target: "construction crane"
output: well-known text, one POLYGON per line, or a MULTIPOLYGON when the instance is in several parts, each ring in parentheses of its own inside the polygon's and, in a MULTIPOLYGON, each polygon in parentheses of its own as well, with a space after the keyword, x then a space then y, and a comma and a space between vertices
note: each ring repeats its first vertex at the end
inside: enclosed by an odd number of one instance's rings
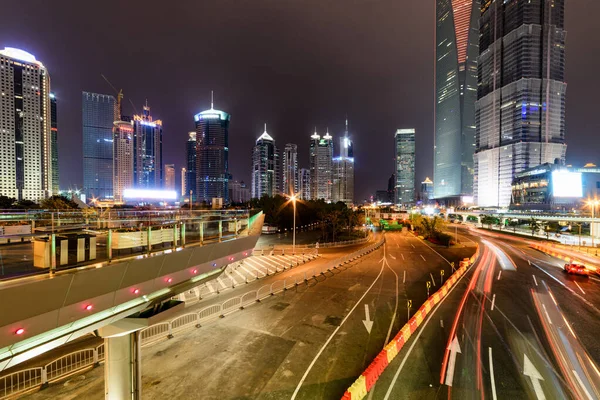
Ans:
MULTIPOLYGON (((119 119, 121 119, 123 114, 122 109, 122 100, 124 96, 123 94, 123 90, 122 89, 118 90, 112 84, 101 72, 101 77, 107 82, 117 96, 117 107, 119 114, 119 119)), ((131 99, 128 99, 134 110, 137 115, 138 113, 137 109, 131 99)))

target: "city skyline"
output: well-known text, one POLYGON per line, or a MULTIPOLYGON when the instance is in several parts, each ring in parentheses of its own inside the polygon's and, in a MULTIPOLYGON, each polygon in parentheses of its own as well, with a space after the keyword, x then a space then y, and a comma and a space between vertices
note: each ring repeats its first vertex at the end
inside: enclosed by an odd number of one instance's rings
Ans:
MULTIPOLYGON (((10 18, 0 29, 4 42, 0 46, 16 47, 31 52, 47 66, 52 76, 52 89, 58 99, 59 153, 61 188, 83 186, 83 174, 77 157, 81 152, 81 91, 114 94, 99 74, 104 74, 137 104, 151 98, 153 111, 166 121, 165 131, 170 135, 164 144, 164 163, 175 163, 178 169, 185 166, 180 147, 193 125, 189 117, 207 107, 211 90, 215 90, 220 106, 232 114, 231 137, 237 145, 231 148, 231 172, 237 180, 251 181, 247 169, 247 156, 255 139, 253 134, 268 120, 280 143, 298 143, 300 167, 306 167, 304 154, 308 153, 308 144, 296 138, 311 132, 314 125, 329 126, 334 136, 343 131, 343 116, 348 114, 358 134, 353 138, 360 161, 356 166, 356 200, 361 201, 380 187, 385 187, 387 175, 393 171, 393 152, 377 148, 396 126, 414 126, 421 134, 417 140, 417 180, 433 175, 433 97, 434 35, 435 3, 417 4, 406 10, 390 1, 381 1, 374 6, 333 4, 318 16, 312 15, 308 6, 287 5, 266 16, 263 7, 240 6, 230 18, 236 21, 243 15, 252 23, 244 25, 246 40, 237 40, 242 30, 238 26, 218 44, 208 46, 221 61, 199 65, 187 51, 194 44, 188 29, 178 29, 173 39, 164 38, 157 32, 137 33, 125 37, 98 27, 66 23, 82 7, 41 4, 8 5, 5 11, 10 18), (278 32, 277 42, 289 44, 279 56, 255 39, 268 29, 261 22, 266 20, 277 23, 267 30, 278 32), (177 60, 182 75, 194 76, 181 82, 160 82, 161 71, 169 60, 177 60), (311 20, 317 27, 304 42, 295 41, 291 32, 311 20), (152 65, 139 64, 140 59, 130 49, 138 49, 154 56, 152 65), (106 46, 106 52, 98 55, 88 43, 112 43, 118 37, 117 46, 106 46), (334 33, 348 30, 350 20, 358 41, 348 41, 346 36, 334 33), (26 29, 15 21, 25 13, 31 22, 26 29), (372 171, 380 166, 389 172, 375 176, 372 171), (62 22, 50 26, 44 22, 48 17, 62 22), (303 63, 294 63, 296 53, 302 54, 303 63), (170 49, 168 57, 159 56, 166 47, 170 49), (332 66, 316 73, 319 66, 328 64, 332 66), (411 55, 411 63, 405 63, 407 53, 411 55), (318 40, 327 35, 329 44, 318 40), (316 46, 306 46, 301 43, 320 43, 316 46), (375 17, 379 29, 372 29, 375 17), (253 45, 251 53, 243 48, 253 45), (366 18, 352 19, 357 14, 366 18)), ((600 125, 593 120, 594 108, 588 97, 588 85, 596 80, 593 68, 600 56, 600 45, 587 32, 593 16, 600 11, 600 4, 592 3, 586 9, 573 7, 567 10, 565 17, 569 40, 567 57, 587 61, 567 64, 566 77, 569 87, 566 113, 567 163, 599 162, 594 150, 599 144, 596 137, 586 138, 586 133, 600 131, 600 125)), ((171 11, 167 19, 187 18, 192 8, 200 8, 206 15, 221 15, 226 5, 210 4, 171 11)), ((140 11, 135 2, 123 5, 124 15, 116 15, 107 7, 98 7, 93 11, 109 23, 120 25, 128 9, 140 11)), ((201 28, 200 34, 220 31, 215 19, 201 28)), ((143 7, 142 14, 151 20, 158 12, 151 7, 143 7)), ((133 114, 126 103, 125 114, 133 114)))

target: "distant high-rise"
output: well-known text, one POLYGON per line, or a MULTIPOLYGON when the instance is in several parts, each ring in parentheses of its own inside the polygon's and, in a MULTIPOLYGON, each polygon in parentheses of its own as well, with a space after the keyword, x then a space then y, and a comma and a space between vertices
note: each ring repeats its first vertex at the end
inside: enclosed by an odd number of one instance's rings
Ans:
POLYGON ((346 120, 346 130, 344 136, 340 138, 340 156, 333 159, 333 176, 332 199, 333 202, 343 202, 350 207, 354 202, 354 167, 353 144, 349 137, 348 120, 346 120))
POLYGON ((0 83, 2 94, 0 98, 0 194, 20 200, 39 200, 51 195, 56 184, 53 179, 50 86, 50 77, 47 69, 31 54, 22 50, 8 47, 0 51, 0 83))
POLYGON ((226 112, 214 109, 211 101, 211 109, 195 114, 196 134, 196 201, 212 204, 212 198, 222 198, 224 204, 229 202, 228 183, 229 170, 228 165, 228 157, 229 147, 228 134, 230 119, 230 115, 226 112))
POLYGON ((395 166, 396 177, 395 196, 395 204, 401 206, 407 206, 415 203, 415 129, 398 129, 395 135, 395 149, 396 153, 395 166))
POLYGON ((158 189, 162 187, 163 178, 162 163, 162 120, 154 120, 150 113, 150 108, 146 101, 141 115, 133 115, 134 140, 133 159, 134 186, 137 188, 150 189, 158 189))
POLYGON ((172 190, 174 191, 176 186, 175 177, 175 165, 173 164, 165 164, 164 167, 165 176, 164 183, 164 189, 168 190, 172 190))
POLYGON ((239 182, 230 180, 229 182, 230 200, 236 203, 244 203, 248 202, 251 198, 250 190, 244 182, 244 181, 239 182))
POLYGON ((310 187, 311 182, 310 175, 310 170, 303 168, 299 170, 298 182, 299 186, 298 191, 299 195, 302 200, 311 200, 310 187))
POLYGON ((457 198, 463 195, 471 195, 473 190, 473 154, 475 147, 475 103, 477 99, 477 63, 479 34, 478 29, 478 21, 480 9, 480 0, 436 0, 435 97, 434 198, 457 198))
POLYGON ((322 199, 329 203, 332 199, 333 173, 333 139, 328 132, 322 137, 315 132, 311 137, 310 148, 310 196, 312 200, 317 200, 322 199))
POLYGON ((298 152, 297 145, 289 143, 285 145, 282 160, 283 164, 282 191, 284 194, 291 195, 299 192, 298 173, 298 163, 297 158, 298 152))
POLYGON ((52 179, 52 193, 56 195, 59 191, 59 175, 58 152, 58 135, 57 112, 57 103, 56 98, 54 93, 50 93, 50 105, 51 113, 50 111, 51 121, 51 157, 52 179))
POLYGON ((566 150, 565 137, 565 59, 564 0, 516 0, 506 1, 487 0, 482 3, 482 11, 480 21, 480 52, 478 60, 478 99, 476 105, 476 136, 474 193, 476 205, 483 206, 508 207, 511 201, 511 184, 515 175, 529 168, 545 163, 564 163, 566 150))
POLYGON ((185 185, 181 184, 184 189, 185 193, 183 194, 188 198, 191 190, 192 194, 192 201, 196 201, 196 168, 197 160, 196 153, 197 155, 196 140, 196 132, 188 132, 188 139, 186 142, 186 160, 185 185))
POLYGON ((278 159, 275 141, 267 132, 265 123, 265 129, 262 135, 256 140, 256 144, 253 148, 252 167, 252 198, 260 198, 265 195, 271 197, 277 194, 278 159))
POLYGON ((184 166, 182 169, 181 167, 181 195, 182 197, 186 197, 189 196, 189 193, 186 193, 186 187, 188 186, 187 181, 187 170, 184 166))
POLYGON ((84 192, 88 198, 113 199, 113 123, 120 119, 115 96, 86 92, 82 92, 83 149, 83 176, 84 192))
POLYGON ((395 193, 396 175, 392 174, 388 180, 388 183, 387 190, 389 202, 392 203, 395 201, 395 193))
POLYGON ((115 202, 124 202, 123 194, 125 189, 129 189, 133 187, 133 158, 134 130, 131 122, 119 121, 115 121, 113 131, 113 169, 114 173, 113 180, 113 191, 115 202))
POLYGON ((424 204, 428 204, 433 198, 434 189, 434 185, 432 181, 427 176, 426 178, 421 184, 421 190, 420 199, 424 204))

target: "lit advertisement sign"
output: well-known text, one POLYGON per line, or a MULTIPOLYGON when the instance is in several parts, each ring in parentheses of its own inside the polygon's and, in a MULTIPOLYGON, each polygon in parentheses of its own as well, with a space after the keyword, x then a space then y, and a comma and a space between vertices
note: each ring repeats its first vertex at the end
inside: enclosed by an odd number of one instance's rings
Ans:
POLYGON ((552 171, 552 177, 553 197, 560 197, 579 198, 583 197, 582 177, 581 173, 565 171, 552 171))
POLYGON ((136 189, 125 189, 123 193, 124 198, 131 199, 154 200, 176 200, 177 196, 176 191, 166 190, 158 190, 136 189))

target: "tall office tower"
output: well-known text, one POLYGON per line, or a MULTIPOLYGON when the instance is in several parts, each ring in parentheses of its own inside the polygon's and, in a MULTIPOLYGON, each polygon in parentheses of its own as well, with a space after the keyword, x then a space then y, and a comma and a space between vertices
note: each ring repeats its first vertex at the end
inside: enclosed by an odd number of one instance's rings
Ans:
POLYGON ((395 168, 396 175, 395 196, 395 204, 398 206, 408 206, 415 203, 415 129, 398 129, 395 135, 395 149, 396 153, 395 168))
POLYGON ((299 170, 298 181, 298 186, 299 184, 298 191, 299 195, 302 200, 312 200, 310 192, 311 188, 310 170, 303 168, 299 170))
POLYGON ((230 116, 227 112, 215 110, 211 100, 211 109, 195 114, 196 134, 196 201, 212 204, 212 198, 222 198, 224 204, 229 203, 228 182, 229 171, 228 164, 228 154, 229 148, 228 135, 230 116))
POLYGON ((526 169, 545 163, 564 162, 566 150, 565 137, 565 57, 564 0, 487 0, 482 3, 480 23, 480 53, 478 61, 478 100, 476 104, 476 137, 474 193, 476 205, 483 206, 508 207, 511 200, 511 184, 515 175, 526 169))
POLYGON ((298 170, 297 153, 298 155, 297 145, 289 143, 285 145, 282 159, 283 159, 282 191, 284 194, 291 195, 299 192, 298 177, 298 170))
POLYGON ((115 121, 113 131, 113 169, 114 173, 113 180, 113 193, 115 202, 124 202, 123 198, 124 190, 132 188, 134 183, 133 163, 134 143, 134 130, 131 122, 121 121, 115 121))
POLYGON ((473 155, 475 147, 475 103, 477 99, 477 65, 479 33, 478 28, 478 21, 480 10, 480 0, 436 0, 435 101, 434 186, 434 198, 450 198, 458 199, 462 195, 471 195, 473 191, 473 155))
POLYGON ((162 161, 162 120, 154 120, 150 113, 150 108, 147 103, 143 106, 142 115, 133 115, 134 143, 133 163, 134 179, 134 185, 137 188, 150 189, 158 189, 162 187, 163 180, 162 161))
POLYGON ((164 181, 164 189, 174 191, 175 189, 176 184, 175 179, 175 165, 173 164, 165 164, 164 167, 165 178, 164 181))
POLYGON ((340 201, 346 203, 347 206, 352 206, 354 202, 354 167, 353 144, 351 140, 349 139, 348 120, 346 120, 346 128, 344 137, 340 138, 340 156, 333 159, 333 178, 332 199, 334 203, 340 201))
POLYGON ((310 189, 310 196, 312 200, 317 200, 322 199, 330 203, 332 199, 333 173, 333 139, 328 132, 322 137, 315 132, 311 137, 310 150, 310 176, 311 180, 310 189))
POLYGON ((388 184, 387 188, 388 198, 389 203, 394 203, 395 199, 395 193, 396 175, 392 174, 388 180, 388 184))
POLYGON ((251 198, 250 190, 244 182, 244 181, 239 182, 230 180, 229 182, 230 200, 236 203, 244 203, 248 202, 251 198))
POLYGON ((186 193, 186 187, 188 186, 187 179, 187 170, 184 166, 182 169, 181 167, 181 195, 182 197, 186 197, 189 196, 189 193, 186 193))
POLYGON ((46 67, 31 54, 22 50, 8 47, 0 51, 0 83, 2 94, 0 102, 0 161, 0 194, 20 200, 40 200, 52 194, 53 182, 51 130, 50 77, 46 67))
POLYGON ((434 185, 432 181, 427 176, 426 179, 422 182, 421 183, 421 190, 420 199, 424 204, 428 204, 433 198, 434 189, 434 185))
POLYGON ((184 196, 189 198, 191 190, 192 194, 192 201, 196 201, 196 168, 197 160, 196 153, 197 155, 196 140, 196 132, 188 132, 188 139, 186 142, 186 167, 185 186, 181 185, 183 186, 185 191, 184 196))
POLYGON ((113 199, 113 123, 120 119, 116 98, 110 95, 82 92, 83 149, 83 176, 84 192, 88 198, 113 199))
POLYGON ((52 194, 58 194, 59 190, 59 177, 58 154, 58 136, 57 113, 57 105, 56 98, 54 93, 50 93, 49 97, 50 97, 51 137, 51 158, 52 180, 52 194))
POLYGON ((262 135, 256 140, 256 144, 253 148, 252 167, 252 198, 260 198, 265 195, 271 197, 277 194, 278 157, 274 139, 267 133, 265 123, 265 129, 262 135))

